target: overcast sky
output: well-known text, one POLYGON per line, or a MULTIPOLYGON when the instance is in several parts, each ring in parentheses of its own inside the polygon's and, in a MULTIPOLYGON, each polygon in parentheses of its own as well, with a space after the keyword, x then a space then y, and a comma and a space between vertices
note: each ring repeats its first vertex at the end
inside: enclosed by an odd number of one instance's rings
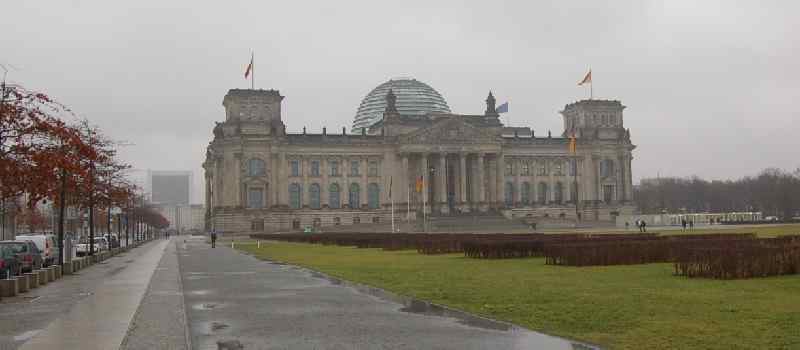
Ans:
POLYGON ((47 93, 95 123, 115 139, 133 143, 121 151, 123 158, 138 169, 195 171, 195 203, 200 201, 201 166, 214 122, 225 119, 221 101, 228 88, 250 88, 243 74, 252 49, 256 55, 256 88, 277 89, 284 95, 283 119, 290 131, 349 128, 361 99, 377 85, 395 76, 413 76, 440 91, 454 113, 481 114, 490 88, 500 102, 509 101, 511 111, 503 117, 506 124, 533 127, 540 136, 550 129, 557 135, 563 126, 558 113, 567 103, 588 97, 588 90, 575 85, 591 66, 593 72, 595 98, 618 99, 626 106, 625 121, 635 144, 633 178, 694 175, 722 179, 754 174, 764 167, 798 168, 800 90, 800 1, 630 1, 536 2, 462 1, 213 1, 5 1, 0 7, 0 63, 14 65, 8 80, 47 93))

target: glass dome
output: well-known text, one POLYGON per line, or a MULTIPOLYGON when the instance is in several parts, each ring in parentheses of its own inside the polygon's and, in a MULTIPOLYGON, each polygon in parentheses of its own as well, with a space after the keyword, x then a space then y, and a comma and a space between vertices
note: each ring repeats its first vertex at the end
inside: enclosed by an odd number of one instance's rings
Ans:
POLYGON ((435 90, 425 83, 409 77, 400 77, 391 79, 372 90, 361 102, 354 120, 352 129, 354 133, 360 132, 361 128, 366 128, 381 120, 386 107, 385 98, 390 88, 397 97, 396 104, 398 112, 404 115, 423 115, 434 112, 449 113, 450 109, 443 97, 435 90))

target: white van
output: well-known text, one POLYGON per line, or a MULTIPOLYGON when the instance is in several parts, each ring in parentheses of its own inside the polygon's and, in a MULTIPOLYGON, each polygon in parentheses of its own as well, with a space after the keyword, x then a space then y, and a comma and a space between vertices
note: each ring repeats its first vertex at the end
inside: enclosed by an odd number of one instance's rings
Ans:
POLYGON ((27 234, 23 235, 16 235, 16 240, 28 240, 32 241, 42 253, 43 266, 48 266, 57 263, 59 251, 56 236, 52 234, 27 234))

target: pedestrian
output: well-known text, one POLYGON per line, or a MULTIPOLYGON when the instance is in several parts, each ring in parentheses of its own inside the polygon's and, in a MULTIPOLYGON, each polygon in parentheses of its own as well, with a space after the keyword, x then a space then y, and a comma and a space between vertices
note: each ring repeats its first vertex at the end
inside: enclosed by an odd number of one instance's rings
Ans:
POLYGON ((646 226, 647 224, 645 220, 642 220, 641 224, 642 226, 642 232, 647 232, 646 230, 646 226))
POLYGON ((682 231, 686 231, 687 221, 684 219, 681 220, 682 227, 682 231))
POLYGON ((690 220, 689 222, 689 226, 691 232, 693 230, 693 226, 694 226, 693 220, 690 220))
POLYGON ((217 235, 216 230, 212 229, 210 236, 211 238, 211 242, 212 248, 215 248, 215 243, 217 239, 217 235))
POLYGON ((626 221, 625 224, 625 228, 627 232, 629 228, 629 222, 626 221))

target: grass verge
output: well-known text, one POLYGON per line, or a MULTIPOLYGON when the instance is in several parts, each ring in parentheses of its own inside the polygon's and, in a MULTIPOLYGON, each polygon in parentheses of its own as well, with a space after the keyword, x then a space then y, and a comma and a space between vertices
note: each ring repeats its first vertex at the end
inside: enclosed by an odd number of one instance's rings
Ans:
MULTIPOLYGON (((253 243, 236 246, 261 258, 287 262, 321 271, 330 275, 501 320, 512 322, 534 330, 588 342, 615 349, 800 349, 800 279, 799 275, 745 280, 722 281, 676 277, 671 264, 656 264, 603 267, 578 267, 546 266, 543 258, 496 260, 465 259, 461 254, 425 256, 412 251, 386 252, 377 249, 262 242, 260 250, 253 243)), ((800 226, 748 229, 740 232, 755 232, 767 236, 800 231, 800 226)))

